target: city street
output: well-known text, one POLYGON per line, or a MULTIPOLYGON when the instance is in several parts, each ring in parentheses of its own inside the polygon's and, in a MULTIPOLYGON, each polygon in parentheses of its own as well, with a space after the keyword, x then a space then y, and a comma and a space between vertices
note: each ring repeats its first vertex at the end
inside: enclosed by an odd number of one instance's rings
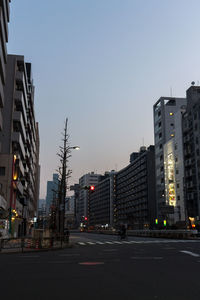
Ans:
POLYGON ((74 247, 56 251, 12 254, 0 254, 0 264, 3 271, 0 276, 1 284, 1 299, 73 299, 134 299, 149 300, 153 299, 166 300, 185 300, 191 299, 195 300, 199 299, 200 291, 199 279, 200 253, 200 241, 196 240, 180 240, 150 239, 129 237, 128 241, 121 242, 117 240, 116 236, 112 236, 99 234, 76 233, 71 235, 71 239, 74 247))

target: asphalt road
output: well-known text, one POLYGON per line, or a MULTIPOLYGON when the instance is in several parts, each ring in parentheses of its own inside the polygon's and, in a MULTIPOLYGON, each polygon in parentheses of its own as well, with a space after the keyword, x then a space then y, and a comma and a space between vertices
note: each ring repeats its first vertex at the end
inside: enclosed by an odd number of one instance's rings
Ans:
POLYGON ((68 249, 55 251, 19 254, 0 254, 0 299, 27 299, 31 300, 52 299, 114 299, 149 300, 153 299, 166 300, 200 300, 200 294, 199 267, 200 269, 200 241, 183 241, 158 239, 132 238, 122 243, 118 242, 114 236, 81 234, 72 234, 71 239, 74 243, 73 247, 68 249))

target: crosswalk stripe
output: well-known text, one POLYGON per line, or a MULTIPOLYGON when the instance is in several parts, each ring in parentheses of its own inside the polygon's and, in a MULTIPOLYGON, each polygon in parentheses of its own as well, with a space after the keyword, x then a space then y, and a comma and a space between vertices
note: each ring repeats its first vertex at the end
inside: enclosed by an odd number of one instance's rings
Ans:
POLYGON ((88 245, 100 245, 111 244, 109 245, 118 244, 162 244, 177 243, 198 242, 200 242, 199 240, 157 240, 139 241, 118 241, 112 240, 114 241, 101 241, 89 242, 91 241, 83 242, 78 242, 76 243, 83 246, 88 245))

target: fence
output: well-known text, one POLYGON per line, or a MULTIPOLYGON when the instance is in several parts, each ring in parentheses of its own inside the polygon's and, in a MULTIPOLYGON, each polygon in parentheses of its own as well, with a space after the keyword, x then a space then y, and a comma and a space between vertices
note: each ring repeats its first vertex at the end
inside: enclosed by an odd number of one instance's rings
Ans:
POLYGON ((64 236, 66 237, 60 237, 40 238, 18 238, 0 239, 0 253, 11 252, 25 252, 41 250, 56 249, 61 249, 67 247, 69 244, 69 236, 64 236))

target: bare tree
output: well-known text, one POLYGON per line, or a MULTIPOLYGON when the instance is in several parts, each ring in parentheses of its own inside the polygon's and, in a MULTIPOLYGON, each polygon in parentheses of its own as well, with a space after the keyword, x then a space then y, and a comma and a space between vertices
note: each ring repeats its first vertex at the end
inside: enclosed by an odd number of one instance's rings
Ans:
POLYGON ((62 141, 63 141, 63 146, 58 147, 60 151, 56 154, 59 156, 61 165, 58 170, 59 176, 58 197, 58 230, 61 235, 65 234, 64 233, 65 221, 65 203, 66 193, 68 186, 68 180, 70 177, 72 172, 68 167, 68 163, 69 159, 71 156, 71 148, 69 145, 69 135, 67 132, 68 119, 66 118, 65 124, 62 141))

